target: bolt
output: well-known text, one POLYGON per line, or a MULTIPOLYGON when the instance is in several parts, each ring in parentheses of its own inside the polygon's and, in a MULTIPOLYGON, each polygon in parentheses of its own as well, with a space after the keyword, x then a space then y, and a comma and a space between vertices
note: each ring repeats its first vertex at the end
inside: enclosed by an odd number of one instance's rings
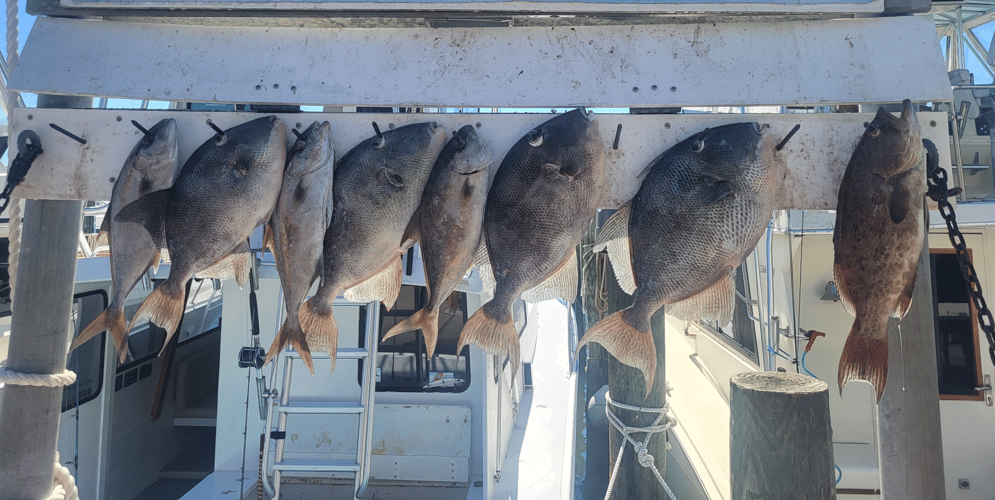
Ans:
POLYGON ((296 92, 297 88, 296 86, 291 86, 291 90, 292 92, 296 92))
POLYGON ((395 127, 396 126, 392 123, 389 124, 389 129, 394 129, 395 127))
POLYGON ((302 126, 303 125, 299 122, 297 123, 296 123, 295 127, 296 129, 300 129, 302 126))
POLYGON ((665 129, 669 129, 671 128, 671 124, 668 122, 664 124, 665 129))
POLYGON ((28 116, 27 114, 27 118, 30 122, 30 120, 33 120, 33 115, 29 114, 28 116))
POLYGON ((658 90, 658 86, 657 85, 653 85, 652 84, 651 89, 655 91, 658 90))
POLYGON ((279 88, 279 84, 274 84, 273 87, 273 89, 277 89, 279 88))
POLYGON ((256 85, 255 88, 257 90, 261 90, 262 88, 262 86, 260 85, 256 85))
POLYGON ((113 183, 116 182, 116 178, 112 176, 112 177, 109 178, 109 182, 113 183))
POLYGON ((931 120, 929 123, 930 127, 936 127, 937 124, 935 120, 931 120))
POLYGON ((481 122, 476 122, 475 125, 477 129, 478 127, 478 129, 482 127, 482 126, 481 122))
POLYGON ((116 119, 116 121, 121 122, 122 120, 122 116, 117 116, 116 119))
POLYGON ((634 92, 638 92, 639 90, 639 88, 637 87, 633 87, 632 90, 634 92))
POLYGON ((675 86, 673 86, 670 88, 671 92, 675 92, 677 91, 677 87, 675 86))

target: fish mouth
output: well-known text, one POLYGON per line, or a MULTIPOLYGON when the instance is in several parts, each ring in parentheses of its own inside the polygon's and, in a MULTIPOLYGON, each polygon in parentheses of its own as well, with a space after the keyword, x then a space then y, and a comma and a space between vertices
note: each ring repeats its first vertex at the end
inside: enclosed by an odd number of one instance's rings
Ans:
POLYGON ((577 109, 582 116, 589 121, 595 121, 596 119, 595 113, 592 112, 585 107, 578 107, 577 109))
POLYGON ((906 133, 914 129, 919 130, 918 116, 913 107, 911 100, 905 99, 902 103, 903 107, 900 116, 896 116, 880 107, 875 117, 874 122, 881 124, 887 123, 892 127, 902 133, 906 133))

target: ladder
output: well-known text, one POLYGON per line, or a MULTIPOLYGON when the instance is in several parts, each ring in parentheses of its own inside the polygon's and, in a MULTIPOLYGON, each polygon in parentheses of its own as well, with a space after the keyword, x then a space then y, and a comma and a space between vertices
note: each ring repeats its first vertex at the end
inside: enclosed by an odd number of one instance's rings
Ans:
MULTIPOLYGON (((373 427, 373 405, 375 394, 375 368, 379 339, 380 301, 367 303, 365 327, 365 347, 337 349, 337 360, 364 360, 360 391, 360 402, 335 402, 295 401, 291 396, 291 384, 294 362, 300 359, 300 355, 289 347, 282 352, 273 367, 274 386, 277 366, 282 359, 284 364, 282 387, 278 403, 268 405, 266 427, 277 442, 272 466, 273 470, 272 488, 265 473, 268 469, 270 438, 264 441, 262 479, 267 491, 276 500, 279 496, 282 476, 308 476, 315 473, 329 473, 342 472, 354 474, 354 498, 359 499, 369 483, 373 427), (330 415, 355 414, 359 417, 357 446, 355 459, 283 459, 288 418, 289 414, 330 415), (278 415, 275 429, 272 425, 274 412, 278 415)), ((358 304, 338 297, 333 304, 357 306, 358 304)), ((312 353, 312 360, 329 359, 326 353, 312 353)), ((275 390, 270 395, 276 399, 275 390)))

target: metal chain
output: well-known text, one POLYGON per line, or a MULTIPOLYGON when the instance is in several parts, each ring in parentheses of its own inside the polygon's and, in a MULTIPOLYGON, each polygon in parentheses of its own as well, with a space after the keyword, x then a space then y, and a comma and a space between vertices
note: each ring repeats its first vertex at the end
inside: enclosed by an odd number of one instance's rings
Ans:
POLYGON ((982 287, 975 269, 969 258, 967 246, 963 236, 958 226, 954 209, 948 198, 955 196, 961 192, 960 188, 947 189, 947 172, 936 165, 929 169, 928 176, 928 196, 938 203, 939 212, 946 224, 950 241, 956 252, 961 271, 967 283, 969 295, 974 304, 980 328, 984 333, 989 344, 989 351, 993 364, 995 364, 995 321, 983 295, 982 287))

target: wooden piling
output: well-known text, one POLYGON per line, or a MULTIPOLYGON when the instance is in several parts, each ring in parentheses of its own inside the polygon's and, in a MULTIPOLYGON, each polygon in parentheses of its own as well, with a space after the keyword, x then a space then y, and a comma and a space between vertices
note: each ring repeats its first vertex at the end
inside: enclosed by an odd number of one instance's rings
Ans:
MULTIPOLYGON (((14 299, 7 369, 18 372, 41 374, 61 373, 65 368, 70 337, 69 322, 73 299, 78 235, 81 227, 82 201, 50 201, 28 200, 25 204, 17 280, 17 293, 14 299)), ((63 388, 7 385, 0 400, 0 498, 15 500, 32 500, 47 498, 53 487, 54 460, 57 443, 63 388)), ((40 95, 38 99, 39 107, 62 108, 81 108, 90 106, 92 98, 84 98, 40 95)))
POLYGON ((731 416, 730 453, 732 500, 823 500, 836 498, 834 465, 827 384, 817 379, 798 374, 774 372, 747 372, 731 378, 731 416))

